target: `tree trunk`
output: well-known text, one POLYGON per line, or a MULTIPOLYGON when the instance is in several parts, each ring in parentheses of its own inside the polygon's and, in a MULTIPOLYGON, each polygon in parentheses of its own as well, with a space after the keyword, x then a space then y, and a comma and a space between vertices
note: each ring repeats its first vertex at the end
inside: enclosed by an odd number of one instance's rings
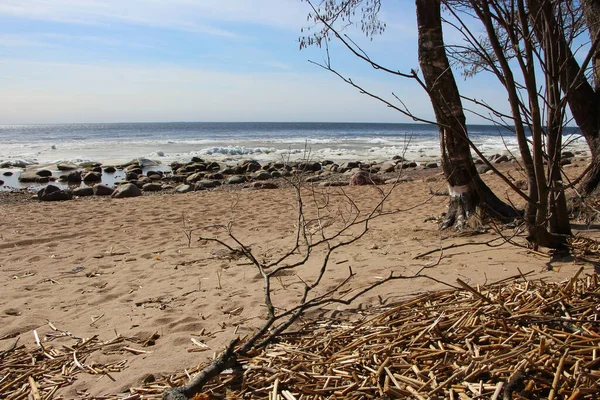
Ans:
MULTIPOLYGON (((597 49, 592 59, 594 88, 586 78, 584 74, 580 74, 581 68, 564 35, 557 35, 557 41, 552 43, 559 50, 555 53, 560 70, 558 79, 562 92, 567 95, 567 101, 574 119, 586 140, 591 153, 593 166, 580 187, 580 193, 584 196, 588 196, 597 188, 600 181, 600 93, 600 53, 597 49)), ((544 0, 526 0, 532 20, 532 27, 542 46, 547 45, 543 40, 544 32, 557 28, 557 22, 552 3, 544 0)), ((600 29, 600 0, 582 0, 581 5, 591 40, 594 41, 600 29)))
POLYGON ((446 217, 440 229, 444 229, 453 226, 458 230, 463 229, 466 221, 475 215, 478 207, 491 216, 503 218, 513 218, 520 216, 518 212, 500 200, 479 177, 472 158, 467 136, 466 121, 458 89, 446 53, 443 37, 440 4, 440 0, 416 0, 418 31, 419 36, 418 45, 419 62, 440 131, 440 142, 443 170, 449 186, 450 201, 446 217))

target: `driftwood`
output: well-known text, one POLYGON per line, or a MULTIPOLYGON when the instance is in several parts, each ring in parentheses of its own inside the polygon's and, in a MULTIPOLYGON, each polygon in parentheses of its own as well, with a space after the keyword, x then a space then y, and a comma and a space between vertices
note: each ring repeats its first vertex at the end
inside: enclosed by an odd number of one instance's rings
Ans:
POLYGON ((595 399, 600 391, 600 286, 596 274, 558 284, 528 281, 520 277, 513 281, 479 288, 460 283, 466 289, 428 293, 394 306, 380 309, 377 314, 362 314, 361 321, 335 320, 321 320, 308 324, 295 333, 285 334, 275 343, 269 345, 256 356, 239 359, 243 373, 242 380, 233 386, 232 370, 220 375, 204 386, 204 395, 216 398, 224 397, 286 399, 331 398, 341 399, 376 398, 455 399, 595 399))
MULTIPOLYGON (((427 293, 391 306, 369 311, 356 311, 353 316, 318 320, 306 324, 293 333, 283 334, 274 342, 246 357, 237 357, 237 364, 214 376, 224 365, 213 368, 196 367, 168 378, 130 389, 129 393, 96 397, 82 392, 81 399, 160 399, 164 391, 173 396, 167 399, 249 398, 290 399, 326 398, 347 399, 391 398, 435 399, 596 399, 600 389, 600 285, 597 275, 581 277, 581 269, 574 278, 562 283, 527 281, 525 274, 489 286, 477 287, 464 282, 459 283, 464 289, 427 293), (189 376, 199 373, 191 382, 206 381, 200 394, 189 391, 189 376)), ((28 349, 18 344, 0 354, 0 397, 8 399, 52 399, 59 388, 71 384, 78 374, 86 373, 111 376, 125 367, 125 361, 109 365, 88 365, 85 360, 92 352, 130 340, 118 337, 104 343, 95 338, 74 340, 75 344, 53 349, 51 338, 71 334, 56 329, 41 340, 36 348, 28 349)), ((228 355, 243 348, 236 340, 212 364, 231 361, 228 355)))

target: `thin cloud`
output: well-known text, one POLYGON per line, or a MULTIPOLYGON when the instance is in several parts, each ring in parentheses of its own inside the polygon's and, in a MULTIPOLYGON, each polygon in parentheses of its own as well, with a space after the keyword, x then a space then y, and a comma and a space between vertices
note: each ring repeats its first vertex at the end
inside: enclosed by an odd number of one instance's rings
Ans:
POLYGON ((179 0, 164 1, 120 0, 55 0, 51 2, 43 0, 4 0, 0 5, 0 15, 22 18, 79 24, 104 25, 118 21, 123 23, 159 27, 224 37, 240 39, 245 36, 223 26, 233 22, 253 24, 277 28, 298 30, 304 20, 306 5, 296 0, 260 0, 251 2, 246 0, 205 0, 201 1, 179 0))

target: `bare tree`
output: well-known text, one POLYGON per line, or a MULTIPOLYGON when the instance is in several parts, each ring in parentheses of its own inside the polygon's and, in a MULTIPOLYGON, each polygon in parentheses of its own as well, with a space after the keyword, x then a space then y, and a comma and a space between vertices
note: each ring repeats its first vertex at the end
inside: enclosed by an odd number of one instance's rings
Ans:
POLYGON ((465 228, 469 219, 476 218, 484 214, 503 219, 514 219, 520 215, 516 210, 499 199, 479 177, 472 158, 465 117, 458 88, 445 52, 440 13, 440 1, 417 1, 417 16, 419 27, 419 63, 422 70, 423 80, 414 70, 406 73, 381 65, 369 57, 365 51, 349 38, 341 33, 334 25, 339 22, 343 29, 354 23, 353 16, 358 12, 361 29, 367 36, 382 33, 386 25, 376 18, 380 7, 380 1, 341 0, 337 1, 324 1, 315 6, 310 0, 305 0, 312 8, 309 18, 319 29, 307 36, 301 38, 300 44, 301 48, 311 45, 322 45, 332 37, 337 39, 356 56, 376 69, 396 76, 415 80, 429 96, 434 110, 436 122, 432 122, 412 114, 400 99, 394 96, 400 103, 399 107, 359 86, 349 78, 345 78, 332 68, 328 57, 328 63, 322 66, 358 89, 419 122, 435 123, 439 128, 442 165, 449 188, 450 200, 447 213, 440 229, 455 227, 456 231, 465 228), (477 213, 478 208, 484 213, 477 213))
MULTIPOLYGON (((374 219, 415 208, 421 204, 416 204, 404 210, 386 208, 385 203, 395 186, 393 185, 385 191, 375 189, 381 196, 365 211, 341 188, 336 189, 336 195, 342 201, 332 201, 333 194, 326 188, 318 189, 314 187, 304 188, 299 176, 292 182, 296 199, 296 226, 293 243, 290 248, 268 261, 259 256, 236 235, 232 221, 219 226, 211 225, 209 229, 219 228, 226 233, 226 239, 200 233, 199 240, 204 243, 214 243, 228 250, 242 255, 255 269, 263 279, 263 290, 266 313, 264 322, 250 337, 233 339, 223 353, 185 385, 169 389, 161 396, 166 400, 184 400, 200 393, 205 384, 224 370, 235 366, 238 358, 246 356, 272 342, 303 315, 312 309, 324 307, 329 304, 351 304, 355 299, 392 280, 424 278, 438 281, 420 272, 411 276, 389 275, 370 284, 348 287, 358 274, 349 267, 346 276, 342 276, 332 288, 323 288, 326 274, 331 272, 331 258, 336 252, 357 242, 368 232, 371 223, 374 219), (283 274, 296 276, 302 288, 298 303, 286 309, 273 298, 272 282, 283 274), (319 267, 315 275, 309 279, 300 277, 299 272, 309 261, 318 263, 319 267)), ((199 226, 194 232, 204 232, 199 226)))

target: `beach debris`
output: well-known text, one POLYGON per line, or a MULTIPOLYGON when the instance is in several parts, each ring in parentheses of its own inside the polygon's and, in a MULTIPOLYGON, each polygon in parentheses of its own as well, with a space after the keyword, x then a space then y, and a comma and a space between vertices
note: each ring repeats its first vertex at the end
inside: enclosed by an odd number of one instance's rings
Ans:
MULTIPOLYGON (((227 369, 205 385, 199 398, 344 399, 381 398, 441 399, 596 399, 600 389, 600 283, 597 275, 582 276, 581 268, 574 277, 560 284, 527 280, 528 272, 487 286, 474 286, 462 280, 458 283, 462 289, 425 293, 398 303, 373 309, 362 309, 306 323, 249 357, 238 359, 240 365, 227 369)), ((43 337, 38 336, 35 348, 15 344, 0 354, 0 395, 4 398, 53 398, 59 388, 72 384, 79 374, 109 375, 126 367, 126 360, 104 365, 87 363, 90 354, 118 343, 131 357, 146 353, 144 340, 119 337, 102 343, 98 338, 80 339, 55 328, 43 337), (52 341, 55 337, 69 337, 75 344, 54 347, 52 341), (135 348, 125 341, 133 341, 135 348)), ((126 392, 95 397, 89 393, 81 394, 87 399, 160 399, 166 389, 184 384, 195 374, 203 370, 202 365, 165 378, 153 374, 153 379, 140 379, 140 385, 126 392)), ((203 351, 205 343, 193 337, 194 351, 203 351)))
MULTIPOLYGON (((600 391, 600 305, 597 301, 600 291, 597 275, 573 278, 563 283, 551 283, 525 280, 526 274, 488 286, 472 286, 463 281, 458 282, 465 290, 451 290, 423 294, 394 305, 381 308, 375 313, 362 311, 360 319, 336 318, 318 320, 307 324, 295 332, 287 334, 252 357, 240 360, 243 377, 236 379, 234 370, 223 373, 204 387, 204 393, 218 397, 227 395, 239 398, 325 398, 348 399, 371 398, 457 399, 544 398, 595 399, 600 391)), ((182 380, 172 379, 172 384, 182 385, 189 379, 180 374, 182 380)))

